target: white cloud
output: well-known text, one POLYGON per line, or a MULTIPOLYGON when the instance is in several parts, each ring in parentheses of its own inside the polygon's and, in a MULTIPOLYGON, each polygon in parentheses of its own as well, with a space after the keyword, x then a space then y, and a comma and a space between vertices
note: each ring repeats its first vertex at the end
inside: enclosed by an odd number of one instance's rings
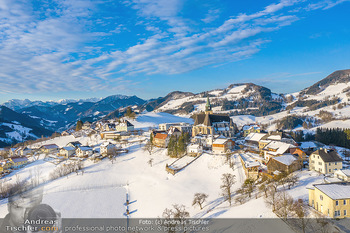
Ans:
MULTIPOLYGON (((220 26, 213 27, 212 22, 218 23, 218 9, 209 10, 207 14, 199 18, 197 22, 183 18, 182 12, 184 0, 126 0, 123 5, 130 8, 132 12, 137 14, 138 25, 129 18, 119 23, 119 15, 102 18, 94 14, 101 8, 97 5, 106 1, 73 0, 53 1, 49 4, 31 5, 29 1, 15 0, 1 0, 0 5, 0 62, 2 66, 0 73, 0 92, 31 93, 41 91, 91 91, 116 88, 127 88, 136 83, 137 74, 147 75, 158 74, 177 74, 187 72, 207 66, 215 66, 248 58, 258 52, 263 44, 271 42, 263 38, 267 33, 278 30, 298 20, 298 11, 289 11, 293 7, 298 8, 302 0, 284 0, 267 6, 260 11, 251 14, 241 13, 223 21, 220 26), (130 39, 126 37, 120 39, 118 35, 128 32, 132 35, 130 39), (134 33, 134 27, 145 28, 134 33), (199 29, 198 24, 205 25, 199 29), (119 43, 124 39, 124 44, 119 43), (106 40, 105 44, 100 41, 106 40), (110 40, 111 35, 115 36, 110 40)), ((327 9, 344 1, 322 1, 313 9, 327 9)))

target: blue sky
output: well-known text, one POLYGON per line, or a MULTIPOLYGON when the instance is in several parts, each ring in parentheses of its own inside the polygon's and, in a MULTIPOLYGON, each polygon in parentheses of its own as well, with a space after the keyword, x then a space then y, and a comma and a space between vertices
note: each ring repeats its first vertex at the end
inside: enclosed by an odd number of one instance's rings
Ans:
POLYGON ((251 82, 265 86, 278 93, 286 93, 298 91, 325 77, 335 70, 350 68, 348 56, 350 52, 350 0, 288 0, 272 1, 190 0, 9 0, 0 0, 0 103, 10 99, 52 100, 76 98, 104 97, 114 94, 136 95, 145 99, 163 96, 174 90, 197 92, 225 87, 233 83, 251 82))

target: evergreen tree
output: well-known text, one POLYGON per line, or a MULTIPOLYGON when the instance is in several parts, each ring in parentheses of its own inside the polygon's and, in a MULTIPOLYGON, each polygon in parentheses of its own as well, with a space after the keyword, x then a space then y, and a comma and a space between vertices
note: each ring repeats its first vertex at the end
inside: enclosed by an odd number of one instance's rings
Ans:
POLYGON ((78 131, 82 129, 83 123, 80 119, 79 121, 78 119, 76 127, 76 131, 78 131))

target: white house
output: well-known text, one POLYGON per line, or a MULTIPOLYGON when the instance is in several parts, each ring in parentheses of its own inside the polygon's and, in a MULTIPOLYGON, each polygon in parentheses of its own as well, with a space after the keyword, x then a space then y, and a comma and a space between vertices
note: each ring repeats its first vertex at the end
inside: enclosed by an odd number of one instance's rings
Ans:
POLYGON ((350 182, 350 169, 343 169, 335 171, 334 175, 335 177, 340 179, 344 181, 350 182))
POLYGON ((338 154, 335 150, 329 150, 325 148, 322 148, 312 153, 309 157, 309 169, 317 171, 323 174, 332 174, 336 171, 342 169, 342 162, 343 160, 338 154))
POLYGON ((64 147, 60 149, 60 155, 65 156, 66 158, 70 157, 74 154, 76 149, 74 148, 76 147, 64 147))
POLYGON ((191 156, 197 156, 202 154, 203 152, 203 147, 201 145, 192 143, 193 144, 190 144, 187 148, 187 154, 191 156))
POLYGON ((115 148, 116 150, 116 145, 109 142, 105 143, 104 143, 100 145, 100 153, 103 154, 108 154, 112 153, 115 148))
POLYGON ((132 124, 128 121, 124 119, 122 119, 120 123, 116 124, 115 125, 115 129, 116 131, 120 131, 129 132, 134 130, 134 125, 132 124))
POLYGON ((76 155, 79 157, 88 157, 92 155, 93 153, 93 149, 91 147, 87 147, 81 146, 83 147, 78 147, 80 148, 76 149, 76 155))

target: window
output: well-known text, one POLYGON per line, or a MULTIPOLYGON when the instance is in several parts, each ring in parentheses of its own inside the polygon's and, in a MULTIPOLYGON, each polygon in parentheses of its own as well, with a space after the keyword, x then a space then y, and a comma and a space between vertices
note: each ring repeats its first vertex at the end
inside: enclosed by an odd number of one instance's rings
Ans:
POLYGON ((331 166, 331 163, 329 163, 329 166, 331 166))
POLYGON ((346 205, 346 200, 343 200, 343 205, 346 205))
POLYGON ((344 215, 345 217, 347 213, 345 209, 344 211, 344 215))
POLYGON ((329 172, 331 172, 331 169, 329 169, 329 172))
POLYGON ((336 210, 334 215, 336 216, 340 216, 340 210, 337 211, 336 210))
POLYGON ((335 162, 335 165, 337 165, 337 162, 335 162))
POLYGON ((321 194, 320 196, 320 200, 323 200, 323 196, 321 194))
POLYGON ((336 200, 336 206, 340 205, 339 204, 338 200, 337 202, 336 200))

